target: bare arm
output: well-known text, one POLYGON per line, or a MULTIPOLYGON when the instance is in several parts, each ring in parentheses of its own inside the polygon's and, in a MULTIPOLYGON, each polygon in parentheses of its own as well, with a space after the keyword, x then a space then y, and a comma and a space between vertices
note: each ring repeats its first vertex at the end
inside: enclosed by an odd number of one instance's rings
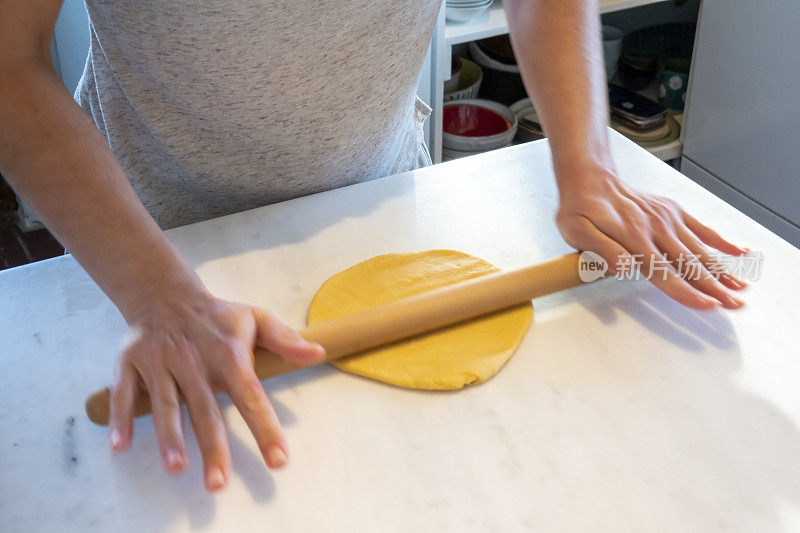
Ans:
MULTIPOLYGON (((642 254, 645 271, 654 260, 665 257, 676 265, 680 257, 697 256, 708 266, 712 263, 706 245, 737 256, 748 250, 730 243, 687 214, 672 200, 648 195, 631 188, 618 179, 609 148, 607 90, 601 49, 599 12, 596 0, 503 0, 509 22, 512 42, 527 90, 533 101, 551 147, 555 173, 560 193, 560 204, 557 223, 566 241, 577 248, 601 254, 613 269, 618 268, 621 257, 642 254)), ((744 303, 729 291, 744 288, 743 282, 725 274, 717 280, 710 275, 700 280, 682 280, 674 266, 665 276, 652 276, 651 281, 668 295, 687 306, 708 309, 720 304, 728 308, 738 308, 744 303)))
POLYGON ((267 311, 213 299, 191 268, 162 233, 136 195, 102 135, 65 89, 52 67, 50 43, 61 0, 0 0, 0 124, 14 126, 0 128, 0 168, 13 186, 118 307, 132 330, 128 344, 120 359, 117 379, 112 396, 111 445, 117 451, 128 448, 132 437, 131 407, 143 381, 154 401, 154 418, 165 469, 176 473, 185 469, 187 461, 177 400, 180 393, 186 398, 205 463, 206 485, 211 491, 224 485, 228 475, 230 459, 222 418, 212 392, 227 390, 247 420, 270 467, 281 466, 286 459, 286 448, 276 417, 252 370, 250 355, 254 343, 275 350, 298 362, 312 362, 322 357, 321 347, 309 345, 267 311))
POLYGON ((50 59, 50 41, 60 2, 49 0, 0 2, 0 41, 3 52, 0 56, 0 123, 15 125, 0 130, 0 165, 17 193, 33 206, 44 223, 69 250, 127 317, 151 300, 161 283, 174 282, 200 286, 196 276, 175 251, 137 197, 103 137, 86 114, 76 104, 55 73, 50 59))

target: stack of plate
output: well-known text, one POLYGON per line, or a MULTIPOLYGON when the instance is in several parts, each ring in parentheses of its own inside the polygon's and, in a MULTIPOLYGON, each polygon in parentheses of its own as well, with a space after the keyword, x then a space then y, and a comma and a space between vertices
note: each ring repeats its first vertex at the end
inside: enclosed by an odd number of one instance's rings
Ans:
POLYGON ((670 116, 666 116, 663 124, 644 130, 635 130, 612 118, 611 123, 611 127, 644 148, 655 148, 672 142, 678 138, 680 134, 680 126, 675 119, 670 116))
POLYGON ((491 5, 494 0, 446 0, 446 18, 448 21, 462 23, 468 22, 487 10, 491 5))
POLYGON ((530 98, 524 98, 511 105, 510 108, 516 115, 518 120, 518 127, 515 139, 522 142, 527 142, 541 139, 545 137, 537 114, 530 98))
POLYGON ((680 129, 677 123, 667 115, 666 109, 661 105, 639 94, 611 83, 608 85, 611 120, 611 126, 618 131, 641 146, 648 148, 660 146, 673 141, 678 137, 680 129))

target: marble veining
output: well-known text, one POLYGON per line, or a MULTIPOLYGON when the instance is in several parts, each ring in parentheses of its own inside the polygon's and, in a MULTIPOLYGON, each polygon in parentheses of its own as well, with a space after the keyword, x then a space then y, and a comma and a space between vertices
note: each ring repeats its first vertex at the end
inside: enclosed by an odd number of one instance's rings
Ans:
MULTIPOLYGON (((264 468, 251 435, 229 400, 220 398, 230 430, 234 469, 230 487, 215 497, 203 492, 198 451, 187 423, 190 466, 184 477, 170 477, 162 471, 150 418, 136 421, 134 448, 117 458, 108 451, 106 429, 91 424, 82 412, 85 395, 108 383, 125 326, 119 314, 70 256, 0 272, 2 343, 0 350, 0 514, 3 531, 468 531, 800 531, 800 364, 797 337, 800 252, 617 134, 611 134, 620 174, 634 186, 676 198, 689 212, 766 257, 761 278, 744 293, 749 305, 741 312, 698 313, 676 305, 647 283, 607 280, 535 301, 535 323, 511 361, 488 383, 451 393, 401 390, 320 366, 264 382, 291 443, 291 464, 274 475, 264 468)), ((330 275, 375 254, 454 247, 510 269, 569 251, 553 224, 556 197, 547 144, 536 142, 176 229, 167 233, 217 295, 267 306, 296 327, 304 325, 306 307, 320 283, 330 275)))

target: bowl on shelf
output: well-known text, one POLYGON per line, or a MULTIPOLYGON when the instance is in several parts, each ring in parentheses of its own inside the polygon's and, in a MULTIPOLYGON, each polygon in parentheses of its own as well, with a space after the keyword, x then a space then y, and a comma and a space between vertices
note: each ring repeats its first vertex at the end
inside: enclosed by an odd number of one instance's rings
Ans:
POLYGON ((518 126, 516 139, 521 142, 527 142, 541 139, 545 137, 537 114, 530 98, 525 98, 516 102, 510 106, 510 110, 516 114, 518 121, 518 126))
POLYGON ((680 134, 680 126, 676 120, 672 117, 668 116, 664 128, 657 128, 657 133, 654 131, 652 136, 638 132, 633 132, 628 128, 614 121, 611 122, 611 127, 626 136, 640 146, 647 149, 652 148, 658 148, 673 142, 679 138, 680 134))
POLYGON ((647 60, 654 59, 661 61, 670 58, 691 58, 695 40, 696 28, 696 23, 682 23, 678 22, 650 26, 628 33, 622 40, 622 54, 628 57, 630 63, 636 65, 637 59, 647 60))
POLYGON ((516 60, 509 36, 504 34, 482 39, 476 42, 481 51, 493 59, 507 65, 517 65, 516 60))
POLYGON ((605 68, 608 80, 613 78, 616 72, 621 51, 624 34, 621 30, 613 26, 607 25, 602 25, 602 33, 604 61, 605 68))
POLYGON ((448 82, 445 83, 445 88, 444 101, 476 98, 483 78, 483 73, 480 67, 476 63, 465 58, 459 58, 461 63, 461 68, 458 83, 455 88, 448 89, 448 82))
MULTIPOLYGON (((469 42, 469 49, 473 60, 480 66, 484 73, 484 77, 479 95, 482 98, 493 100, 509 106, 518 100, 527 96, 518 66, 514 63, 506 63, 491 56, 503 57, 500 45, 493 39, 488 45, 483 41, 469 42)), ((506 36, 502 37, 507 40, 506 36)))
MULTIPOLYGON (((504 62, 492 57, 496 53, 491 51, 483 41, 474 41, 469 43, 469 49, 474 61, 483 67, 487 67, 496 70, 507 73, 519 74, 520 70, 517 64, 504 62)), ((495 51, 497 45, 495 45, 495 51)))
POLYGON ((471 21, 479 15, 488 10, 494 0, 447 0, 445 11, 446 20, 451 22, 464 23, 471 21))
POLYGON ((625 55, 623 54, 619 62, 619 79, 622 85, 630 90, 639 91, 644 89, 650 84, 656 73, 657 65, 657 60, 654 58, 645 58, 625 55))
POLYGON ((619 78, 623 86, 633 90, 643 90, 653 81, 659 68, 667 59, 680 58, 690 60, 692 56, 696 27, 695 23, 668 23, 646 27, 626 34, 622 41, 621 58, 619 64, 619 78))
POLYGON ((443 149, 451 151, 464 152, 465 155, 496 149, 511 144, 517 131, 517 116, 506 106, 489 100, 475 99, 452 100, 443 106, 443 136, 442 143, 443 149))
POLYGON ((452 56, 451 61, 451 76, 448 80, 444 82, 444 90, 445 94, 457 90, 460 82, 460 74, 462 67, 462 63, 461 58, 456 56, 452 56))

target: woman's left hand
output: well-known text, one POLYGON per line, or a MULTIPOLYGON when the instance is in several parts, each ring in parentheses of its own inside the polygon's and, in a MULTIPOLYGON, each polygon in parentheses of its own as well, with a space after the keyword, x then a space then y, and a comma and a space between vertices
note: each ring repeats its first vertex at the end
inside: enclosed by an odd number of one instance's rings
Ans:
POLYGON ((567 243, 580 250, 594 252, 603 257, 612 273, 629 268, 632 260, 654 285, 676 301, 694 309, 710 309, 719 305, 734 310, 745 304, 732 293, 745 287, 745 283, 725 271, 709 251, 709 247, 731 255, 744 255, 749 249, 731 243, 687 213, 673 200, 644 193, 631 188, 618 179, 613 171, 606 169, 595 169, 578 175, 564 176, 560 180, 560 204, 556 219, 558 227, 567 243), (700 275, 687 276, 681 267, 693 258, 700 261, 693 273, 700 275))

